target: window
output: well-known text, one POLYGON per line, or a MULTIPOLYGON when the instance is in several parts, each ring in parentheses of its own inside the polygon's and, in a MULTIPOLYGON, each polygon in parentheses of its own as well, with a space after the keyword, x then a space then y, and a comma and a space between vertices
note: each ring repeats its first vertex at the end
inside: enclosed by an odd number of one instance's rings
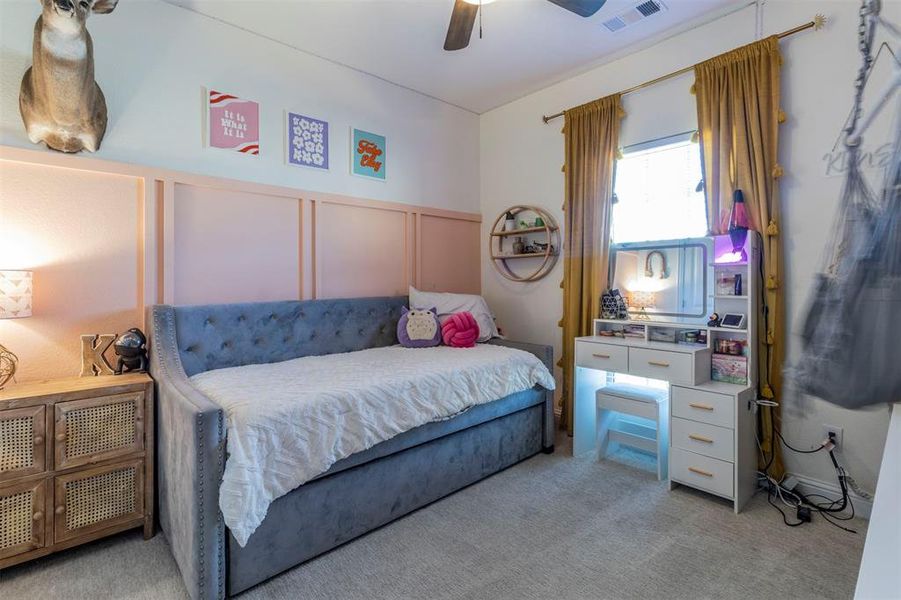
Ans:
POLYGON ((704 192, 698 189, 702 177, 699 145, 690 141, 689 133, 627 148, 622 157, 616 162, 615 199, 612 211, 612 242, 617 243, 697 237, 707 235, 707 223, 704 192))

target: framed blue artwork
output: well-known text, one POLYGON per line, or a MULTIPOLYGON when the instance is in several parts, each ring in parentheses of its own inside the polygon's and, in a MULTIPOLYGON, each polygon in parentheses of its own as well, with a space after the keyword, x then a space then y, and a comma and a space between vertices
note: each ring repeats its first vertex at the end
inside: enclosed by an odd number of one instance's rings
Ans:
POLYGON ((384 181, 386 177, 387 155, 386 140, 384 136, 352 128, 351 137, 351 170, 352 174, 376 179, 384 181))
POLYGON ((325 170, 329 170, 329 126, 328 122, 288 111, 286 115, 287 139, 287 162, 291 165, 302 166, 325 170))

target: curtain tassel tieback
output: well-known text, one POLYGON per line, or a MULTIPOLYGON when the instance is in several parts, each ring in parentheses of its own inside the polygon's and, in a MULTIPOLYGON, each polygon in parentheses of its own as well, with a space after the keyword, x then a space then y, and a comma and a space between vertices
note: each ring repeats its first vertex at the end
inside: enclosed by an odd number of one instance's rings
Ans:
POLYGON ((780 124, 786 122, 787 118, 785 111, 781 109, 779 109, 778 114, 778 121, 780 124))
POLYGON ((775 344, 775 340, 774 335, 772 331, 768 331, 766 339, 766 344, 771 346, 775 344))
POLYGON ((781 178, 784 174, 784 170, 782 166, 778 164, 777 163, 773 169, 773 177, 776 178, 781 178))
POLYGON ((770 220, 769 224, 766 230, 767 236, 775 236, 779 234, 779 230, 777 225, 774 220, 770 220))
POLYGON ((560 328, 563 328, 564 326, 563 321, 562 319, 557 322, 557 326, 560 328))
POLYGON ((699 132, 695 130, 692 134, 690 139, 691 143, 699 143, 699 132))
POLYGON ((690 94, 692 95, 696 95, 696 83, 693 83, 690 88, 690 94))
POLYGON ((769 399, 774 399, 775 395, 772 389, 769 384, 764 384, 761 390, 761 394, 764 398, 769 399))
POLYGON ((616 159, 618 159, 618 160, 623 158, 623 153, 622 148, 617 148, 616 153, 616 159))
POLYGON ((566 171, 566 166, 565 164, 561 166, 561 172, 565 173, 566 171))
POLYGON ((772 290, 774 290, 778 287, 776 279, 774 275, 768 275, 767 278, 766 285, 767 289, 772 290))
POLYGON ((564 367, 563 360, 562 358, 555 363, 557 367, 563 368, 564 367))

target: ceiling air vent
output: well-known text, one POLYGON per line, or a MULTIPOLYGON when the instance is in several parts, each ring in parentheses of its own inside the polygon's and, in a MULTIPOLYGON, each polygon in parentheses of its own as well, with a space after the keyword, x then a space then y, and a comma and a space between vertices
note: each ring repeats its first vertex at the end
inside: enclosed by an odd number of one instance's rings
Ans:
POLYGON ((632 8, 602 23, 610 32, 617 32, 646 18, 663 11, 667 10, 667 6, 660 0, 646 0, 632 8))

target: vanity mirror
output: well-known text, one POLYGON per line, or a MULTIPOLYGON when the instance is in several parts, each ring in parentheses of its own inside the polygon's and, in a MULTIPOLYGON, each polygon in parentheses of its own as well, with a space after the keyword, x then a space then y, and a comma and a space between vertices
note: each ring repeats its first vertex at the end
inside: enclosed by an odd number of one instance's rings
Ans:
POLYGON ((674 240, 622 243, 611 246, 609 289, 619 289, 625 299, 630 319, 704 325, 714 308, 714 270, 713 266, 714 238, 709 237, 674 240))

